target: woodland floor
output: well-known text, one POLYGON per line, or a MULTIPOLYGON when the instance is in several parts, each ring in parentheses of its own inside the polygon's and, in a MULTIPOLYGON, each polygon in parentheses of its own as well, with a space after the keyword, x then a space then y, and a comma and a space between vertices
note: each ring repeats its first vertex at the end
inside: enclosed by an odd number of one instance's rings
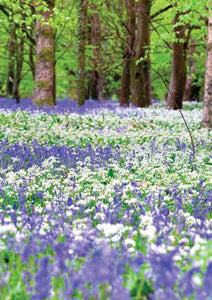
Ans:
POLYGON ((195 147, 194 153, 188 132, 178 111, 168 111, 163 104, 156 104, 148 109, 132 108, 120 108, 116 102, 108 101, 101 102, 89 101, 84 106, 79 108, 74 101, 61 101, 56 108, 37 108, 28 100, 24 100, 19 107, 11 100, 0 98, 0 299, 119 299, 123 300, 132 299, 211 299, 212 265, 212 242, 211 133, 201 128, 202 103, 187 103, 183 112, 193 136, 195 147))

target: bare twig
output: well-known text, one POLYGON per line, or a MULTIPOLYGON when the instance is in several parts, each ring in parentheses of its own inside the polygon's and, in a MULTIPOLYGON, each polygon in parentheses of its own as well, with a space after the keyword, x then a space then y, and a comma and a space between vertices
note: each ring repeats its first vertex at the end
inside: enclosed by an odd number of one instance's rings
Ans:
MULTIPOLYGON (((195 158, 196 153, 195 146, 192 134, 187 122, 181 109, 178 106, 178 110, 183 120, 189 134, 191 142, 192 147, 193 157, 195 158)), ((160 78, 163 82, 165 86, 170 94, 171 96, 172 94, 166 82, 159 72, 157 71, 153 68, 152 69, 160 78)))
POLYGON ((161 9, 157 12, 155 14, 151 15, 151 19, 153 19, 159 15, 167 11, 174 6, 171 4, 161 9))

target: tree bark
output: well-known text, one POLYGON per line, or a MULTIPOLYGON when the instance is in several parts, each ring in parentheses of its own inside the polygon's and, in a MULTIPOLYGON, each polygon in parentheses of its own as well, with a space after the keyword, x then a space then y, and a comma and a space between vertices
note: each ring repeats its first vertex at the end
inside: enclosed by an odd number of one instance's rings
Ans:
POLYGON ((83 105, 85 101, 86 95, 85 71, 85 54, 87 39, 87 16, 88 0, 80 0, 79 17, 79 38, 78 59, 78 78, 77 91, 78 89, 77 96, 77 101, 79 105, 83 105))
POLYGON ((187 48, 190 32, 185 37, 185 29, 191 30, 184 25, 177 25, 180 17, 180 13, 177 13, 173 21, 173 29, 175 36, 175 40, 172 44, 173 56, 172 60, 171 79, 169 91, 167 101, 168 108, 177 110, 182 108, 183 104, 183 98, 185 89, 186 81, 186 58, 187 48))
MULTIPOLYGON (((203 115, 202 124, 204 128, 212 128, 212 9, 210 9, 210 14, 208 26, 208 39, 207 54, 206 71, 205 78, 204 97, 204 102, 203 115)), ((210 6, 212 5, 212 1, 210 1, 210 6)))
POLYGON ((130 60, 128 54, 126 54, 126 56, 124 60, 124 64, 122 73, 121 84, 120 101, 120 106, 129 106, 130 90, 130 60))
POLYGON ((134 50, 134 54, 131 59, 130 74, 131 78, 131 82, 130 86, 132 98, 132 103, 136 106, 141 107, 145 107, 149 106, 151 102, 150 87, 150 61, 149 57, 150 41, 150 16, 151 0, 139 0, 138 4, 137 15, 137 32, 135 40, 134 50))
POLYGON ((125 2, 127 13, 127 27, 126 34, 128 37, 128 43, 124 56, 124 63, 123 67, 121 83, 120 102, 120 106, 129 106, 130 92, 130 83, 131 79, 130 76, 130 72, 131 58, 134 52, 135 35, 136 23, 136 9, 135 0, 125 0, 125 2))
POLYGON ((44 20, 42 22, 37 18, 36 25, 36 62, 35 79, 34 94, 33 99, 36 104, 44 106, 51 106, 56 104, 55 77, 55 51, 54 34, 54 30, 52 26, 49 22, 50 19, 53 15, 53 9, 55 4, 55 0, 46 0, 47 10, 38 11, 38 15, 42 16, 44 20))

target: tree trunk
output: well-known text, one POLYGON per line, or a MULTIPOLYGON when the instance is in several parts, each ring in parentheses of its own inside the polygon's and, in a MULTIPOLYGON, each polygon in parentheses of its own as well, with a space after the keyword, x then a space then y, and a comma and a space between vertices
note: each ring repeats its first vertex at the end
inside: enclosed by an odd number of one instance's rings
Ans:
POLYGON ((32 75, 33 79, 35 79, 35 69, 34 54, 34 45, 30 44, 29 49, 29 62, 30 68, 32 75))
POLYGON ((123 67, 121 83, 120 102, 120 106, 129 106, 130 92, 130 82, 131 80, 130 75, 131 63, 132 59, 131 58, 134 53, 135 34, 136 18, 136 9, 135 0, 125 0, 125 3, 127 11, 127 29, 126 34, 128 37, 128 44, 125 52, 124 59, 124 63, 123 67))
POLYGON ((46 1, 47 7, 47 11, 42 10, 37 13, 45 19, 41 21, 38 19, 36 22, 36 36, 37 34, 36 43, 36 61, 35 80, 34 95, 33 99, 36 104, 41 105, 47 105, 51 106, 56 104, 55 89, 55 50, 54 35, 54 31, 53 27, 49 24, 49 20, 53 14, 53 9, 55 4, 55 0, 46 1))
POLYGON ((130 86, 132 98, 132 103, 136 106, 141 107, 145 107, 149 106, 151 102, 150 89, 150 62, 149 58, 150 38, 150 16, 151 0, 139 0, 138 5, 138 13, 137 11, 138 16, 137 21, 137 31, 134 48, 134 54, 131 60, 130 73, 131 78, 131 82, 130 86))
POLYGON ((121 85, 120 102, 120 106, 129 106, 130 90, 130 59, 128 55, 129 54, 127 54, 124 60, 123 73, 122 71, 121 85))
MULTIPOLYGON (((34 57, 35 57, 35 42, 34 44, 32 40, 29 40, 29 50, 28 54, 29 60, 29 64, 33 79, 35 82, 35 69, 36 69, 34 57)), ((30 37, 34 38, 33 37, 35 32, 34 31, 34 27, 36 26, 36 22, 34 20, 33 22, 29 32, 30 37)), ((30 7, 31 11, 31 14, 34 15, 36 14, 36 10, 34 6, 32 6, 30 7)))
MULTIPOLYGON (((204 97, 204 102, 203 115, 202 124, 204 128, 212 128, 212 9, 210 9, 210 14, 208 26, 208 39, 207 56, 206 71, 205 78, 204 97)), ((210 5, 212 5, 212 1, 210 1, 210 5)))
POLYGON ((172 44, 173 56, 172 60, 171 79, 170 85, 167 102, 168 108, 177 110, 182 108, 183 102, 183 98, 185 89, 186 81, 186 56, 188 41, 190 34, 190 28, 189 33, 185 37, 185 30, 187 29, 185 25, 175 25, 179 22, 180 14, 181 13, 177 13, 173 21, 173 29, 175 36, 175 40, 172 44))
POLYGON ((18 103, 20 103, 19 86, 21 79, 22 75, 22 71, 24 56, 24 39, 23 35, 20 39, 20 43, 19 44, 17 43, 16 58, 16 67, 14 79, 13 92, 13 98, 17 100, 15 101, 18 103))
POLYGON ((78 84, 77 88, 78 90, 78 94, 77 101, 79 105, 83 105, 85 101, 86 94, 85 75, 85 55, 87 36, 87 14, 88 0, 80 0, 79 19, 79 38, 78 59, 78 84))
POLYGON ((94 100, 98 99, 97 83, 98 81, 98 72, 94 70, 93 70, 89 72, 89 80, 88 84, 89 94, 89 98, 94 99, 94 100))
POLYGON ((9 43, 9 63, 8 68, 7 85, 6 89, 7 95, 8 96, 12 96, 13 94, 13 89, 15 73, 15 63, 16 45, 16 36, 14 24, 11 24, 10 36, 9 43))

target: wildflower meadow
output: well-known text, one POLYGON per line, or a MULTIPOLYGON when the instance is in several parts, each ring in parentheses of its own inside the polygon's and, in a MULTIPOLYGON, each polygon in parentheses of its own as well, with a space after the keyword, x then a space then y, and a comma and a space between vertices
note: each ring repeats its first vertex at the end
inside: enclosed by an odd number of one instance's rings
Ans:
POLYGON ((194 142, 194 148, 183 120, 178 111, 169 111, 157 103, 150 108, 122 108, 114 101, 87 101, 85 105, 80 107, 73 101, 60 101, 54 108, 39 108, 32 104, 30 100, 23 100, 19 106, 7 99, 0 99, 0 300, 80 299, 101 300, 177 299, 212 300, 212 201, 211 178, 211 132, 201 127, 202 103, 185 104, 184 116, 191 131, 194 142))

